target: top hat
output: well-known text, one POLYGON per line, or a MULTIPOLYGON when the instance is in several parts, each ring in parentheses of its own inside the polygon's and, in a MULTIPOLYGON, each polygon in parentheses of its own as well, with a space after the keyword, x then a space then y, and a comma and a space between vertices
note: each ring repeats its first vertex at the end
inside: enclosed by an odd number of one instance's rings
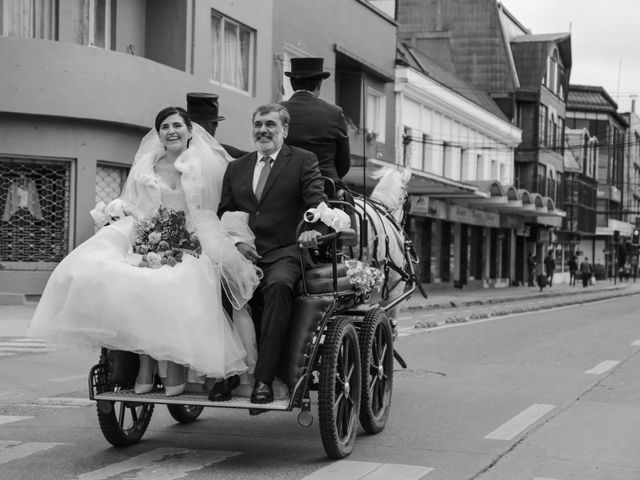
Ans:
POLYGON ((186 94, 187 102, 187 111, 192 121, 199 122, 217 122, 225 119, 226 118, 218 115, 219 111, 218 94, 202 93, 191 92, 186 94))
POLYGON ((296 79, 307 79, 320 78, 325 79, 330 76, 330 72, 323 71, 323 58, 309 57, 291 58, 291 72, 283 72, 287 76, 296 79))

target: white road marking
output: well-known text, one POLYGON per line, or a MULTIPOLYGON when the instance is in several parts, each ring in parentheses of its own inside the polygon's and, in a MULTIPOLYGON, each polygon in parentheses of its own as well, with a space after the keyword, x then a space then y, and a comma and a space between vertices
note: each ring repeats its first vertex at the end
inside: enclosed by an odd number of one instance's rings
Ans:
POLYGON ((636 340, 630 344, 633 346, 640 346, 640 340, 636 340))
POLYGON ((88 377, 88 374, 84 373, 85 374, 81 374, 53 379, 47 380, 50 382, 63 382, 80 379, 84 379, 88 377))
POLYGON ((557 480, 555 479, 544 477, 536 477, 532 479, 535 480, 557 480))
POLYGON ((598 375, 602 374, 619 364, 621 362, 611 360, 607 360, 602 362, 593 368, 589 370, 585 371, 585 374, 589 374, 598 375))
POLYGON ((210 451, 204 450, 193 450, 167 447, 152 450, 140 455, 132 457, 122 462, 111 464, 99 469, 79 475, 78 480, 103 480, 128 473, 127 478, 139 480, 171 480, 185 477, 190 472, 202 469, 210 465, 240 454, 240 452, 210 451))
POLYGON ((303 478, 302 480, 387 480, 391 479, 396 480, 417 480, 431 472, 433 468, 420 466, 397 464, 389 464, 341 460, 319 470, 303 478))
POLYGON ((35 417, 29 416, 16 416, 4 415, 0 415, 0 424, 4 424, 16 422, 20 421, 34 418, 35 417))
POLYGON ((8 341, 4 341, 0 342, 0 356, 12 356, 18 353, 45 353, 47 350, 47 342, 30 338, 16 338, 8 341))
POLYGON ((44 451, 65 444, 63 443, 55 443, 33 442, 24 443, 17 441, 12 441, 0 440, 0 464, 8 463, 8 462, 29 456, 38 452, 44 451))
POLYGON ((498 440, 511 440, 542 417, 555 408, 555 405, 545 404, 534 404, 484 437, 485 439, 498 440))

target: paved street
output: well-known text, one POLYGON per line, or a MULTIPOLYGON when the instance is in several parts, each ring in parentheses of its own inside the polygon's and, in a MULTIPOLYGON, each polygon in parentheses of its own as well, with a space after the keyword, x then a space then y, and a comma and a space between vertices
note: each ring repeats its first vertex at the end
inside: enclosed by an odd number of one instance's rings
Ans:
POLYGON ((100 433, 93 403, 87 400, 86 374, 97 357, 97 352, 64 349, 43 352, 44 344, 23 338, 34 306, 2 306, 0 312, 0 474, 2 480, 45 479, 203 479, 207 478, 312 480, 331 479, 468 480, 601 479, 638 480, 640 468, 637 432, 640 427, 640 328, 636 312, 640 289, 633 284, 615 285, 602 284, 588 289, 560 286, 543 290, 523 288, 432 293, 426 303, 413 298, 400 319, 397 348, 409 365, 405 370, 396 365, 392 411, 386 429, 377 436, 359 434, 353 454, 345 462, 328 461, 321 445, 314 400, 314 424, 309 428, 298 427, 295 413, 272 413, 253 418, 240 411, 207 409, 195 424, 178 426, 163 407, 158 405, 143 441, 127 449, 112 449, 100 433), (558 303, 572 301, 570 308, 558 303))

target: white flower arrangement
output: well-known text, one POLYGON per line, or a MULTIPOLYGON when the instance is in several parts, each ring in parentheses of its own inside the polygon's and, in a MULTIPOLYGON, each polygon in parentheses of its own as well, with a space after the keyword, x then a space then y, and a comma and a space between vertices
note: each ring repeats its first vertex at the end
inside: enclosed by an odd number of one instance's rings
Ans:
POLYGON ((383 283, 383 273, 378 269, 367 265, 360 261, 354 260, 346 260, 347 272, 351 285, 355 288, 357 293, 363 295, 367 295, 374 291, 380 291, 383 283))

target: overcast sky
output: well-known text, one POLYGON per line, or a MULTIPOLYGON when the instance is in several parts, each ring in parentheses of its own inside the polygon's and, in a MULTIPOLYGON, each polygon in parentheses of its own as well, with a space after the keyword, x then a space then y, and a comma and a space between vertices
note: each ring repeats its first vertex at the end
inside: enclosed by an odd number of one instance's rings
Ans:
POLYGON ((618 104, 620 112, 629 111, 631 96, 637 95, 636 112, 640 114, 640 0, 535 0, 502 0, 502 4, 533 34, 571 32, 572 56, 572 68, 570 82, 576 84, 602 86, 618 104))

